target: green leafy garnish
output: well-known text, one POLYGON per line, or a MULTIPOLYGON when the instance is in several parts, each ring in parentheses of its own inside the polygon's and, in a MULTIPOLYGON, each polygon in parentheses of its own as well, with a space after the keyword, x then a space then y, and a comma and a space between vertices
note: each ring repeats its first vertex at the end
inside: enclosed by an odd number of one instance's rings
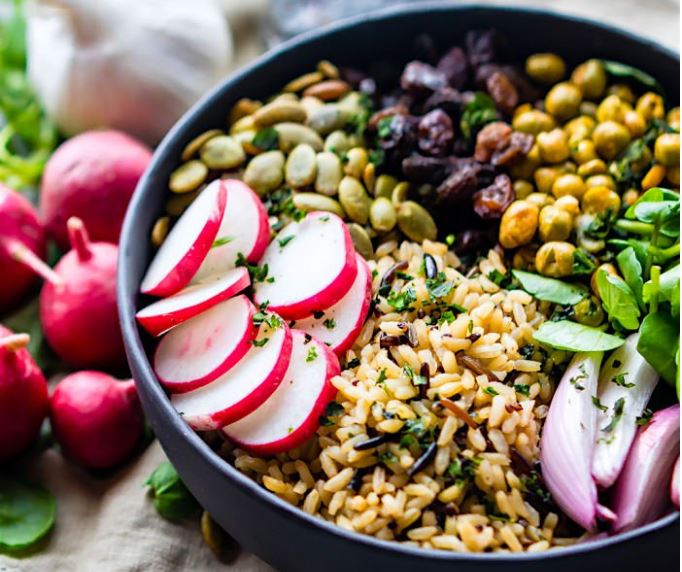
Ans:
POLYGON ((499 392, 492 387, 491 386, 487 386, 482 389, 483 392, 493 397, 499 395, 499 392))
POLYGON ((592 401, 595 407, 600 410, 605 412, 608 408, 607 406, 603 405, 597 396, 592 396, 592 401))
POLYGON ((193 515, 199 509, 199 505, 180 478, 177 472, 170 462, 163 462, 155 469, 145 483, 150 488, 150 492, 154 499, 154 505, 157 511, 162 517, 172 521, 178 521, 193 515))
POLYGON ((318 356, 317 350, 315 346, 313 344, 308 350, 305 361, 309 363, 314 361, 318 356))
POLYGON ((639 322, 640 310, 634 293, 622 278, 610 274, 602 269, 597 272, 597 282, 599 293, 604 309, 608 315, 610 320, 618 326, 627 330, 636 330, 639 326, 639 322))
POLYGON ((342 405, 334 401, 332 401, 326 405, 323 415, 319 419, 321 425, 326 427, 333 426, 336 422, 336 418, 340 415, 344 413, 344 409, 342 405))
POLYGON ((526 384, 515 384, 513 387, 515 391, 516 392, 527 397, 530 395, 530 390, 531 386, 526 384))
POLYGON ((295 237, 294 235, 291 235, 278 240, 278 243, 281 248, 284 248, 288 243, 292 241, 295 237))
POLYGON ((445 272, 438 272, 435 278, 426 279, 426 284, 431 300, 435 300, 446 296, 454 289, 454 283, 446 280, 445 272))
POLYGON ((391 133, 391 126, 393 119, 393 115, 384 117, 379 120, 377 124, 377 133, 379 137, 383 139, 389 137, 391 133))
POLYGON ((622 418, 625 402, 625 398, 621 397, 614 403, 613 410, 613 415, 610 422, 606 427, 602 428, 602 432, 610 433, 614 430, 622 418))
POLYGON ((537 299, 563 305, 574 305, 581 301, 587 294, 586 290, 578 286, 557 279, 544 277, 536 274, 519 270, 512 270, 513 277, 518 280, 524 290, 532 295, 537 299))
POLYGON ((498 117, 494 100, 488 94, 481 92, 476 92, 471 100, 464 105, 460 120, 460 130, 464 137, 470 141, 474 139, 480 129, 487 124, 497 120, 498 117))
POLYGON ((676 356, 679 346, 679 321, 668 314, 658 312, 648 314, 644 319, 640 328, 640 336, 638 341, 637 350, 656 371, 662 377, 669 383, 674 384, 677 379, 677 371, 676 356))
POLYGON ((407 364, 403 366, 403 372, 406 376, 415 386, 426 385, 427 381, 426 377, 415 372, 412 367, 407 364))
POLYGON ((533 336, 536 341, 553 348, 568 351, 581 352, 609 351, 620 346, 625 342, 622 338, 606 333, 599 329, 569 321, 547 321, 543 323, 533 336))
POLYGON ((334 318, 331 318, 324 320, 323 325, 325 328, 330 329, 330 330, 335 328, 336 327, 336 323, 334 318))
POLYGON ((664 93, 662 86, 657 80, 647 73, 637 68, 618 62, 610 60, 601 60, 604 66, 605 71, 610 75, 617 78, 622 79, 635 81, 645 87, 662 94, 664 93))
POLYGON ((408 311, 412 310, 412 303, 416 301, 416 295, 414 289, 409 288, 401 292, 395 291, 390 292, 387 298, 387 303, 398 312, 408 311))
POLYGON ((627 372, 623 372, 614 376, 610 381, 615 384, 624 388, 631 388, 635 386, 635 383, 631 383, 626 381, 627 372))
POLYGON ((633 293, 640 307, 643 307, 643 269, 639 260, 633 247, 627 247, 618 254, 616 258, 619 269, 626 283, 633 293))
POLYGON ((248 262, 241 252, 237 254, 236 267, 245 267, 249 273, 252 283, 263 282, 273 282, 275 277, 268 277, 269 268, 267 264, 262 265, 264 266, 253 265, 248 262))
POLYGON ((279 135, 276 129, 272 127, 266 127, 266 128, 259 130, 254 136, 252 140, 252 144, 259 149, 263 151, 277 150, 279 146, 279 135))
POLYGON ((53 527, 56 515, 56 501, 53 495, 41 487, 10 476, 4 469, 0 476, 0 552, 15 552, 29 548, 46 535, 53 527))
POLYGON ((214 249, 229 243, 233 241, 235 237, 225 236, 224 237, 220 237, 215 239, 212 244, 211 248, 214 249))
POLYGON ((256 347, 261 347, 265 346, 268 342, 270 338, 268 337, 264 337, 260 339, 252 341, 252 345, 256 347))

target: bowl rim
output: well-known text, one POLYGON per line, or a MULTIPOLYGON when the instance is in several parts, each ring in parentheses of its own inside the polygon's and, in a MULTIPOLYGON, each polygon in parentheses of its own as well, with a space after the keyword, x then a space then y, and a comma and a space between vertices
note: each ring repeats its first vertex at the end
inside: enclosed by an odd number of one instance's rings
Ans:
POLYGON ((319 529, 346 542, 363 544, 373 549, 425 560, 441 560, 457 562, 500 563, 517 563, 559 559, 598 550, 626 542, 672 525, 680 519, 680 512, 674 511, 649 524, 614 536, 582 542, 556 550, 548 550, 535 553, 463 553, 415 547, 394 541, 387 541, 345 529, 333 523, 313 516, 272 494, 213 451, 199 435, 190 429, 173 407, 161 385, 157 381, 143 344, 135 317, 135 292, 129 293, 125 286, 130 280, 130 271, 126 262, 134 245, 129 238, 142 203, 142 196, 154 189, 152 175, 164 160, 176 138, 193 125, 197 111, 217 103, 224 92, 289 50, 303 46, 323 36, 364 24, 373 23, 414 13, 448 11, 522 13, 587 25, 605 32, 622 36, 647 48, 679 61, 679 54, 666 46, 632 32, 582 16, 542 8, 508 5, 485 5, 431 0, 414 4, 397 5, 344 19, 292 38, 267 51, 226 77, 189 109, 172 127, 155 150, 153 157, 135 191, 126 214, 121 234, 117 284, 117 296, 122 332, 130 362, 136 362, 139 380, 134 381, 145 386, 175 432, 199 453, 203 460, 232 481, 234 485, 287 517, 296 519, 302 526, 319 529))

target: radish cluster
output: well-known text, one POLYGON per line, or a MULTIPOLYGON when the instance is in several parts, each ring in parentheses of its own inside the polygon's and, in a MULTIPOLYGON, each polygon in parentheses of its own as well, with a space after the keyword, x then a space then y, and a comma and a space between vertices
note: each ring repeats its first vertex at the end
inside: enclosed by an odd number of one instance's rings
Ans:
POLYGON ((315 431, 324 408, 337 392, 329 380, 340 372, 338 357, 352 345, 364 323, 371 297, 371 275, 366 262, 356 253, 344 222, 335 215, 323 212, 309 213, 303 220, 286 225, 271 242, 267 214, 258 196, 245 184, 236 180, 222 180, 211 183, 178 221, 155 256, 141 284, 142 293, 163 297, 137 312, 138 323, 152 335, 162 337, 152 359, 157 378, 171 393, 172 404, 195 431, 222 429, 227 437, 247 450, 260 454, 275 454, 303 444, 315 431), (244 264, 258 265, 250 277, 244 264))

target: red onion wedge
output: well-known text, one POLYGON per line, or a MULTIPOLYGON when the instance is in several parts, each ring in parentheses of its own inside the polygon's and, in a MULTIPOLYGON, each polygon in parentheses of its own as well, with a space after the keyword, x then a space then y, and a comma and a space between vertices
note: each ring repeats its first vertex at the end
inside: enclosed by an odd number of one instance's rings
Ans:
POLYGON ((541 457, 542 475, 554 499, 568 516, 588 531, 595 530, 597 514, 602 518, 612 518, 611 511, 597 504, 597 489, 591 475, 591 468, 596 432, 596 410, 593 400, 596 394, 600 364, 603 356, 603 352, 576 353, 556 389, 543 430, 541 442, 541 457))
POLYGON ((680 406, 677 404, 655 412, 650 422, 639 430, 631 448, 620 476, 614 485, 612 501, 612 508, 617 515, 612 527, 615 532, 627 531, 651 522, 662 515, 671 502, 668 493, 675 462, 679 459, 680 429, 680 406))
POLYGON ((671 483, 671 499, 674 505, 679 509, 680 507, 680 492, 679 488, 680 482, 680 460, 679 455, 674 468, 671 483))
POLYGON ((655 370, 648 364, 637 350, 639 334, 635 333, 628 337, 625 344, 615 350, 604 363, 600 373, 598 392, 598 399, 594 403, 597 413, 597 428, 596 441, 592 466, 592 474, 598 486, 608 489, 616 480, 623 466, 637 429, 637 419, 641 416, 658 381, 658 376, 655 370))

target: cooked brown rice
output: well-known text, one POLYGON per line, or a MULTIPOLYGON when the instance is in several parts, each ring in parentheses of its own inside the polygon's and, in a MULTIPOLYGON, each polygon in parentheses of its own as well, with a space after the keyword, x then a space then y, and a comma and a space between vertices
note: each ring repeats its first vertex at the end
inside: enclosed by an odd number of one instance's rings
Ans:
POLYGON ((336 410, 332 406, 316 436, 303 447, 272 458, 258 458, 225 444, 223 451, 237 467, 275 494, 303 510, 345 528, 386 540, 395 540, 422 547, 463 552, 502 551, 538 551, 576 541, 555 535, 559 519, 532 468, 537 462, 539 433, 554 389, 549 373, 565 356, 561 351, 548 355, 531 346, 533 331, 545 320, 548 307, 521 290, 504 291, 493 278, 507 274, 499 254, 493 251, 466 275, 459 272, 460 262, 445 244, 426 241, 422 244, 390 241, 377 248, 377 261, 371 261, 375 299, 385 273, 398 262, 406 263, 391 283, 393 305, 384 297, 379 298, 353 349, 344 357, 348 367, 332 381, 338 390, 336 410), (422 265, 425 254, 431 255, 441 273, 436 281, 427 282, 422 265))

